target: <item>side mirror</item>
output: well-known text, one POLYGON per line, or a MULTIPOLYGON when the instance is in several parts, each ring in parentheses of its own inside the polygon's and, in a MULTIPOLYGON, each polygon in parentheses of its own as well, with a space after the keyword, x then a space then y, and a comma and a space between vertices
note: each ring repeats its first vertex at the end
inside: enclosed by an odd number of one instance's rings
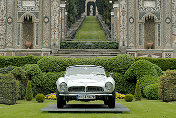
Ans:
POLYGON ((114 76, 113 75, 113 73, 110 73, 110 77, 114 76))

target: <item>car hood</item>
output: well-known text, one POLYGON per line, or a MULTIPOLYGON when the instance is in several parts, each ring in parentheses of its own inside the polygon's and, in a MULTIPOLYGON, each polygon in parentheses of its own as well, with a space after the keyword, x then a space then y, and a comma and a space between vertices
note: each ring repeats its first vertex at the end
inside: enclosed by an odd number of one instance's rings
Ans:
POLYGON ((73 76, 69 76, 68 75, 67 80, 68 85, 70 82, 70 84, 77 83, 93 83, 104 82, 106 77, 101 75, 71 75, 73 76))

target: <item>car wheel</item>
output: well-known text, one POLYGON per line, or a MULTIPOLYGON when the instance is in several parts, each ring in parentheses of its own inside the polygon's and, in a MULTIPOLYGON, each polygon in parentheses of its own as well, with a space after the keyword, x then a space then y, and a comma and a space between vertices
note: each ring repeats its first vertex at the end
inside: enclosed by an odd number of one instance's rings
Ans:
POLYGON ((57 103, 57 108, 63 108, 63 107, 66 103, 66 102, 63 98, 63 96, 60 96, 58 91, 56 91, 57 103))
POLYGON ((109 97, 108 102, 108 107, 111 108, 115 108, 115 91, 111 94, 113 95, 109 97))

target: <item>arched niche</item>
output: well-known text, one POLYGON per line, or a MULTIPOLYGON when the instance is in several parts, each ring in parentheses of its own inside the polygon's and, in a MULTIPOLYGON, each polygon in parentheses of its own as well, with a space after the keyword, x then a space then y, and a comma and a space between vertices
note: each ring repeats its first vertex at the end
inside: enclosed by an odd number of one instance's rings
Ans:
POLYGON ((144 15, 142 19, 144 29, 143 27, 144 32, 143 30, 144 38, 144 49, 154 49, 156 48, 156 42, 157 38, 156 40, 157 36, 156 38, 157 33, 156 29, 156 25, 158 21, 157 17, 153 14, 151 13, 147 13, 149 14, 144 15), (151 42, 152 44, 151 48, 150 48, 151 42))
POLYGON ((36 20, 35 15, 34 15, 30 13, 27 13, 22 15, 20 21, 21 19, 21 44, 22 48, 27 49, 33 49, 34 45, 35 33, 35 24, 36 20))
POLYGON ((96 14, 96 6, 95 2, 91 1, 87 3, 87 16, 90 16, 91 12, 92 11, 93 11, 93 14, 91 15, 95 16, 96 14), (93 10, 91 10, 91 9, 92 9, 93 10))

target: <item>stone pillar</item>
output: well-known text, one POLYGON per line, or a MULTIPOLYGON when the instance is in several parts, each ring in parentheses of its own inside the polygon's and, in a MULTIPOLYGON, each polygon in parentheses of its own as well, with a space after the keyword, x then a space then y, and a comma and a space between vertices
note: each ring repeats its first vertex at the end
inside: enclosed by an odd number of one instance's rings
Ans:
POLYGON ((0 12, 1 10, 0 14, 1 18, 0 16, 0 49, 3 49, 5 45, 6 30, 6 15, 7 17, 6 12, 6 0, 1 0, 0 3, 0 12))
POLYGON ((114 12, 111 12, 111 41, 114 41, 114 12))
POLYGON ((112 29, 111 27, 112 32, 112 36, 114 41, 119 41, 119 13, 120 15, 119 10, 119 6, 118 2, 115 2, 114 6, 113 4, 113 8, 112 19, 111 19, 113 24, 112 25, 112 29))
POLYGON ((66 19, 65 14, 65 9, 66 5, 64 1, 63 3, 60 4, 61 16, 61 40, 60 41, 66 40, 65 39, 65 17, 66 19))
POLYGON ((7 20, 7 26, 6 26, 8 30, 6 30, 6 43, 5 41, 6 45, 6 48, 13 48, 14 45, 13 44, 14 34, 14 30, 13 32, 14 28, 14 20, 13 22, 14 18, 14 12, 13 14, 14 10, 15 5, 14 7, 15 1, 13 0, 7 0, 7 4, 6 8, 7 12, 6 14, 7 20))

